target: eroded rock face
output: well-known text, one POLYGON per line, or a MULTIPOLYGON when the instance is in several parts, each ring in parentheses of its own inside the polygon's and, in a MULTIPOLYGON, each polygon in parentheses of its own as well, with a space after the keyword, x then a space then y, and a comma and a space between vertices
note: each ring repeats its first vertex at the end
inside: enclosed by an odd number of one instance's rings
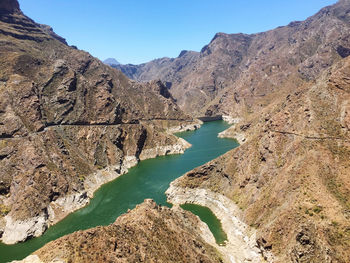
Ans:
POLYGON ((145 200, 144 204, 139 205, 134 209, 118 218, 115 223, 105 227, 98 227, 84 231, 79 231, 49 243, 34 253, 31 257, 36 260, 40 259, 43 262, 50 262, 54 261, 65 262, 221 262, 220 257, 215 249, 204 242, 200 235, 201 231, 199 227, 200 222, 198 218, 190 213, 178 208, 172 209, 158 206, 151 200, 145 200))
POLYGON ((244 118, 237 124, 225 132, 225 136, 233 137, 241 133, 245 138, 245 142, 239 147, 216 159, 188 173, 176 181, 173 186, 190 192, 194 189, 203 189, 224 195, 238 205, 242 209, 244 222, 257 229, 257 243, 265 256, 272 252, 275 257, 274 262, 350 262, 349 250, 350 226, 349 206, 350 202, 349 160, 350 156, 350 131, 347 124, 348 117, 348 104, 350 100, 349 83, 350 58, 345 58, 333 66, 331 70, 326 70, 314 85, 304 86, 280 99, 279 103, 270 106, 248 118, 244 118))
POLYGON ((182 52, 178 58, 163 58, 139 65, 118 65, 117 68, 121 69, 127 76, 142 81, 147 81, 153 79, 160 79, 168 83, 169 90, 177 100, 182 109, 191 114, 214 116, 218 114, 229 115, 233 117, 240 117, 262 109, 268 105, 273 103, 283 94, 291 92, 304 83, 314 82, 322 72, 341 59, 349 55, 350 45, 349 39, 350 27, 349 11, 350 7, 349 1, 341 1, 334 5, 324 8, 315 15, 302 22, 293 22, 286 26, 265 32, 251 35, 217 33, 211 42, 199 52, 182 52))
POLYGON ((0 14, 5 13, 11 13, 18 12, 19 10, 19 4, 17 0, 2 0, 0 4, 0 14))
POLYGON ((18 9, 18 1, 1 1, 1 8, 7 11, 0 15, 0 182, 0 194, 1 218, 0 231, 4 243, 14 243, 35 236, 41 235, 48 227, 61 219, 71 212, 87 204, 94 191, 102 184, 117 177, 140 160, 164 154, 181 153, 190 146, 166 131, 174 128, 192 124, 192 118, 182 112, 163 84, 159 80, 141 84, 130 80, 120 72, 107 66, 87 53, 67 46, 63 38, 56 35, 50 27, 37 24, 20 12, 11 12, 18 9))

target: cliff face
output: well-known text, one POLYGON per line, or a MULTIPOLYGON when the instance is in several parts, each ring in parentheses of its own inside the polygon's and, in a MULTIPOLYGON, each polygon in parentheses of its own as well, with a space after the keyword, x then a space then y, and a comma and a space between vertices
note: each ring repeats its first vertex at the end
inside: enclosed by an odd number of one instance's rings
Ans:
MULTIPOLYGON (((243 221, 257 230, 257 242, 267 259, 271 252, 276 256, 271 262, 350 262, 349 248, 350 232, 350 183, 349 178, 350 138, 350 110, 349 106, 350 96, 350 58, 345 58, 330 69, 324 72, 315 84, 303 86, 280 99, 280 101, 225 131, 222 136, 246 138, 242 145, 213 161, 188 173, 174 182, 168 192, 170 201, 176 200, 179 194, 201 189, 227 198, 232 201, 232 205, 241 208, 243 221)), ((197 200, 192 196, 187 201, 197 200)), ((203 199, 200 195, 197 199, 203 199)))
POLYGON ((9 0, 3 0, 0 4, 0 13, 13 13, 18 12, 20 11, 19 7, 19 3, 17 1, 9 0))
POLYGON ((202 230, 197 226, 201 223, 198 218, 192 214, 179 209, 172 209, 157 206, 152 200, 146 200, 143 204, 139 205, 133 210, 119 217, 114 224, 104 227, 99 227, 83 231, 79 231, 49 243, 39 250, 33 253, 27 260, 42 262, 151 262, 221 262, 220 258, 214 248, 204 242, 200 235, 202 230))
POLYGON ((117 67, 130 77, 142 81, 158 79, 168 82, 168 87, 182 109, 190 113, 194 112, 198 115, 211 115, 222 114, 237 117, 260 110, 271 103, 282 94, 289 93, 303 83, 309 83, 315 81, 323 70, 327 69, 336 62, 350 54, 350 44, 348 36, 350 31, 350 22, 349 15, 350 5, 349 1, 341 1, 334 5, 323 9, 315 15, 302 22, 292 22, 287 26, 281 27, 262 33, 249 35, 241 34, 228 34, 220 33, 216 34, 212 41, 199 52, 182 51, 179 57, 172 59, 166 58, 155 60, 145 64, 137 65, 121 65, 117 67))
POLYGON ((141 84, 131 81, 118 71, 107 66, 87 53, 68 46, 63 38, 56 35, 50 27, 37 24, 20 12, 17 1, 1 1, 0 10, 0 173, 0 234, 3 242, 12 243, 24 240, 29 237, 41 235, 51 224, 56 222, 72 211, 86 204, 93 191, 100 185, 123 173, 140 160, 163 154, 183 152, 189 145, 170 134, 166 133, 167 129, 191 124, 192 119, 180 110, 161 82, 153 82, 141 84))

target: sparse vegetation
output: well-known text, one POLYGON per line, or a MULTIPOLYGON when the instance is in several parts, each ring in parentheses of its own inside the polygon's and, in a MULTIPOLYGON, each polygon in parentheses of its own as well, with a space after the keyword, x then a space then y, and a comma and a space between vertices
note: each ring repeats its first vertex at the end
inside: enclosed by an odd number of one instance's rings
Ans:
POLYGON ((0 204, 0 216, 5 216, 11 211, 10 207, 5 206, 4 204, 0 204))
POLYGON ((327 236, 330 243, 335 246, 345 246, 350 247, 350 226, 344 226, 339 223, 335 221, 332 221, 331 223, 331 227, 327 229, 327 236))
POLYGON ((345 208, 349 209, 350 207, 349 197, 348 194, 344 194, 343 191, 343 185, 337 182, 336 178, 332 177, 328 177, 326 183, 327 186, 330 191, 335 197, 345 208))
POLYGON ((279 168, 283 167, 285 163, 285 159, 284 159, 280 156, 279 156, 276 161, 276 167, 279 168))
POLYGON ((80 182, 84 182, 85 181, 85 177, 87 176, 83 175, 79 175, 79 180, 80 182))
POLYGON ((312 211, 313 210, 308 209, 305 209, 305 214, 310 215, 308 216, 313 216, 314 215, 312 211))
POLYGON ((313 213, 314 211, 317 215, 318 214, 324 209, 320 206, 316 206, 313 208, 313 213))

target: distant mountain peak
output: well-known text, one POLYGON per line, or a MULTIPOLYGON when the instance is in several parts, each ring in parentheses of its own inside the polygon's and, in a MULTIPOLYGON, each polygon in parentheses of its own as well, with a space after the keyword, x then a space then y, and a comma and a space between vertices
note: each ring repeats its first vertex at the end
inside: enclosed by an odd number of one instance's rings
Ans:
POLYGON ((189 52, 188 50, 182 50, 179 55, 178 57, 182 57, 183 56, 189 52))
POLYGON ((119 65, 120 63, 114 58, 107 58, 107 59, 103 61, 103 63, 111 66, 115 65, 119 65))

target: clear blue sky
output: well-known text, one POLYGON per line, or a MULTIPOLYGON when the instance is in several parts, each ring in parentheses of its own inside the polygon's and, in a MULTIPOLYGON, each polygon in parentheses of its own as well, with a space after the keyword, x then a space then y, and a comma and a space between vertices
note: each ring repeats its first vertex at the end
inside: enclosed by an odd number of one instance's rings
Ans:
POLYGON ((198 51, 212 39, 216 32, 235 33, 254 33, 269 30, 296 20, 303 20, 312 15, 325 6, 335 3, 337 0, 19 0, 23 12, 37 22, 50 25, 54 28, 55 32, 67 39, 68 43, 89 52, 102 60, 112 56, 122 63, 132 63, 137 64, 161 57, 176 57, 183 50, 194 50, 198 51))

